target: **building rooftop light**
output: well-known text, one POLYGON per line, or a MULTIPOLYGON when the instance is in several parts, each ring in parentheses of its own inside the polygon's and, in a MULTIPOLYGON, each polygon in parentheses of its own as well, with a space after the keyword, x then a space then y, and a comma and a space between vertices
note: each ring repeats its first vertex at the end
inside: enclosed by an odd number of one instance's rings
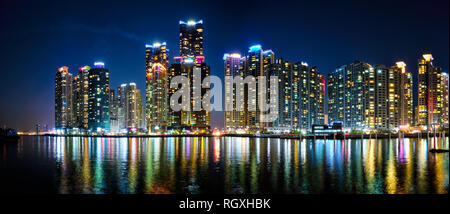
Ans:
POLYGON ((433 60, 433 58, 431 54, 424 54, 423 57, 427 62, 428 60, 428 62, 433 60))
POLYGON ((94 65, 95 68, 104 68, 105 66, 104 62, 95 62, 94 65))
POLYGON ((228 53, 224 54, 223 60, 227 60, 225 59, 229 57, 234 58, 241 58, 241 55, 238 53, 233 53, 229 54, 228 53))
POLYGON ((63 66, 58 69, 60 72, 65 71, 67 72, 68 71, 68 67, 67 66, 63 66))
POLYGON ((254 45, 249 48, 249 52, 252 52, 257 51, 262 49, 262 46, 258 44, 259 45, 254 45))
POLYGON ((192 26, 198 24, 203 24, 203 21, 202 20, 196 21, 191 19, 191 20, 186 21, 188 22, 180 21, 179 20, 179 24, 186 24, 190 26, 192 26))

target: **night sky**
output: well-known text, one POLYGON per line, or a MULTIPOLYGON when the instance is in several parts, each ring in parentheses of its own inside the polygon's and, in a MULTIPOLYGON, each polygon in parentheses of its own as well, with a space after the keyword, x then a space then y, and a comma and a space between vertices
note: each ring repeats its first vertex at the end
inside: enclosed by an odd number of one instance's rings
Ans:
MULTIPOLYGON (((104 61, 111 74, 111 88, 115 89, 120 83, 135 82, 144 95, 145 83, 145 44, 155 41, 166 41, 170 52, 170 58, 179 54, 179 20, 202 19, 204 24, 204 50, 206 61, 211 67, 211 74, 223 77, 223 53, 235 51, 245 54, 250 45, 261 44, 264 49, 273 49, 277 58, 281 57, 290 61, 304 61, 311 65, 316 65, 321 73, 330 73, 338 66, 360 60, 374 65, 383 64, 390 67, 397 61, 406 61, 407 69, 415 75, 416 85, 417 59, 424 53, 432 53, 435 59, 434 64, 442 66, 444 71, 449 71, 449 1, 370 1, 313 1, 245 1, 169 1, 84 1, 17 1, 0 2, 1 17, 0 52, 1 71, 0 84, 0 124, 21 130, 33 130, 36 123, 48 124, 50 129, 54 127, 54 77, 58 67, 68 66, 71 73, 76 73, 79 67, 92 64, 96 61, 104 61)), ((215 112, 212 117, 212 127, 223 127, 223 113, 215 112)))

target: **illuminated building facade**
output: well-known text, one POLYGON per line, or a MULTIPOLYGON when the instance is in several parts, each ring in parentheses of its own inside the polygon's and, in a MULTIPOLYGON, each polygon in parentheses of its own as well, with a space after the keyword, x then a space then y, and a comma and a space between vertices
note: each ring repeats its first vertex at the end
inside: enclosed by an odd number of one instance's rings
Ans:
POLYGON ((169 91, 169 67, 168 50, 165 42, 163 43, 153 43, 153 45, 146 45, 146 117, 145 117, 148 123, 148 131, 153 132, 165 131, 167 129, 169 112, 169 97, 167 96, 169 91))
POLYGON ((135 83, 130 83, 126 84, 122 84, 117 90, 118 94, 117 93, 118 107, 118 113, 119 129, 133 132, 137 131, 142 128, 143 122, 143 116, 142 97, 140 91, 135 83))
POLYGON ((388 100, 387 96, 388 88, 388 76, 389 70, 386 66, 382 65, 375 65, 374 67, 370 67, 364 71, 364 82, 363 86, 364 90, 364 94, 363 98, 364 102, 363 109, 364 107, 364 123, 366 128, 373 129, 388 129, 388 100))
MULTIPOLYGON (((195 132, 207 132, 210 128, 210 111, 205 109, 209 109, 209 105, 203 107, 201 111, 194 111, 194 105, 202 106, 202 101, 194 96, 195 90, 200 92, 199 96, 203 97, 210 89, 201 87, 198 91, 193 83, 194 77, 194 72, 197 71, 201 72, 201 80, 202 80, 209 75, 210 69, 205 63, 195 63, 188 60, 186 61, 172 64, 170 68, 170 77, 179 76, 183 76, 187 78, 189 83, 190 97, 183 97, 180 99, 190 99, 182 101, 188 103, 189 103, 189 111, 176 111, 170 110, 169 117, 170 129, 183 130, 187 130, 195 132), (198 102, 195 104, 193 103, 198 102)), ((169 90, 169 96, 179 89, 173 88, 169 90)), ((171 102, 175 102, 172 99, 171 102)))
POLYGON ((328 82, 328 123, 337 122, 342 122, 343 124, 344 118, 344 96, 345 92, 344 87, 344 71, 345 67, 343 66, 338 68, 332 73, 328 74, 327 78, 328 82))
POLYGON ((357 62, 339 67, 335 72, 328 75, 328 119, 330 123, 335 122, 342 122, 345 128, 360 129, 393 129, 412 126, 413 122, 412 89, 412 74, 406 71, 406 63, 397 61, 396 65, 389 68, 383 65, 378 65, 372 66, 367 63, 357 62))
POLYGON ((105 68, 104 63, 102 62, 96 62, 93 67, 88 71, 89 79, 89 83, 88 98, 89 102, 88 109, 89 113, 88 124, 88 129, 92 132, 98 132, 109 131, 110 125, 109 105, 110 93, 110 88, 109 83, 110 81, 109 70, 105 68))
POLYGON ((319 73, 317 67, 315 66, 312 67, 305 63, 296 63, 296 66, 293 68, 299 70, 300 79, 299 84, 299 97, 300 99, 299 104, 300 108, 299 129, 311 129, 313 125, 320 125, 324 124, 325 93, 325 76, 319 73))
MULTIPOLYGON (((169 88, 168 91, 169 102, 168 117, 168 129, 173 130, 180 130, 182 129, 181 122, 181 111, 174 111, 171 107, 170 109, 170 105, 174 105, 175 100, 170 100, 170 97, 179 89, 177 88, 169 88)), ((185 66, 182 66, 181 61, 181 57, 179 57, 180 61, 178 61, 178 63, 171 64, 168 74, 169 78, 169 80, 176 76, 182 75, 180 74, 186 72, 181 70, 189 68, 185 66)))
MULTIPOLYGON (((270 71, 271 67, 275 62, 274 52, 270 50, 264 51, 260 45, 254 45, 249 48, 248 54, 245 60, 245 77, 250 76, 255 77, 256 83, 256 89, 250 89, 246 84, 244 92, 246 97, 244 98, 249 102, 245 103, 244 109, 246 109, 245 113, 247 129, 252 130, 259 130, 270 127, 270 123, 261 122, 261 117, 262 113, 259 108, 259 93, 265 93, 268 95, 269 89, 267 82, 266 83, 267 92, 259 92, 259 76, 265 76, 268 81, 271 75, 270 71), (250 101, 247 97, 249 93, 255 94, 256 99, 250 101), (250 106, 256 106, 256 111, 252 111, 252 110, 248 108, 250 106)), ((266 102, 269 102, 270 97, 266 95, 266 102)))
POLYGON ((273 128, 279 128, 281 127, 289 129, 297 129, 299 126, 299 83, 300 79, 298 69, 294 69, 295 63, 285 61, 279 58, 273 66, 272 71, 274 74, 278 76, 279 84, 279 96, 278 107, 279 111, 278 118, 273 124, 273 128))
POLYGON ((78 75, 74 76, 73 89, 73 97, 74 103, 73 107, 74 111, 74 126, 82 130, 88 130, 89 106, 89 77, 88 73, 91 68, 88 66, 84 66, 79 68, 78 75))
MULTIPOLYGON (((168 72, 169 81, 176 76, 183 76, 187 78, 189 83, 189 100, 184 100, 183 102, 189 103, 189 111, 175 111, 170 108, 168 115, 168 129, 175 130, 187 130, 200 133, 210 131, 210 104, 202 105, 202 98, 209 92, 209 88, 200 87, 199 90, 194 83, 194 73, 201 72, 200 80, 203 81, 205 77, 209 76, 210 72, 210 67, 205 63, 205 59, 203 55, 203 24, 202 20, 198 21, 189 20, 188 22, 180 21, 180 56, 174 57, 175 63, 169 67, 168 72), (194 105, 203 107, 200 111, 195 111, 193 107, 194 105)), ((169 99, 174 92, 178 90, 178 88, 168 88, 169 99)), ((168 104, 170 107, 170 102, 176 102, 171 100, 170 99, 168 104)), ((180 99, 187 99, 187 97, 183 97, 180 99)))
POLYGON ((120 131, 119 114, 119 100, 117 95, 117 91, 111 89, 110 92, 110 108, 109 106, 110 114, 110 132, 114 133, 118 133, 120 131))
MULTIPOLYGON (((244 106, 245 98, 242 102, 241 111, 237 111, 237 104, 238 92, 241 98, 245 97, 244 90, 238 91, 236 87, 244 88, 244 83, 242 82, 236 83, 232 85, 228 82, 225 82, 225 88, 226 94, 225 99, 225 103, 232 103, 232 111, 225 111, 225 128, 228 130, 245 129, 246 125, 244 106), (242 84, 239 86, 235 85, 237 84, 242 84)), ((237 53, 232 53, 230 54, 225 54, 223 60, 224 58, 224 70, 225 76, 229 76, 234 79, 236 77, 245 77, 245 72, 244 68, 245 62, 245 58, 241 57, 241 55, 237 53)))
POLYGON ((441 98, 442 104, 442 125, 447 128, 449 127, 449 74, 443 72, 441 75, 441 86, 442 100, 441 98))
POLYGON ((413 95, 412 97, 413 83, 412 74, 406 71, 406 64, 402 61, 395 63, 397 64, 389 69, 388 90, 388 100, 389 106, 388 110, 389 114, 388 128, 408 127, 413 125, 414 118, 413 117, 413 95))
POLYGON ((72 89, 73 79, 72 74, 68 72, 68 67, 64 66, 59 68, 55 76, 55 129, 67 129, 73 127, 73 93, 72 89))
POLYGON ((310 67, 307 63, 301 62, 295 63, 287 62, 282 59, 278 59, 271 69, 272 74, 278 76, 279 82, 278 92, 279 96, 278 105, 279 113, 278 118, 273 124, 273 128, 277 128, 280 129, 285 128, 298 130, 302 129, 304 130, 311 129, 313 125, 324 124, 324 117, 325 79, 324 75, 318 73, 317 67, 310 67))
POLYGON ((354 63, 342 66, 336 69, 336 71, 328 75, 329 79, 329 111, 329 123, 338 122, 342 122, 343 126, 347 128, 357 129, 361 129, 365 128, 365 108, 367 104, 365 101, 366 90, 368 90, 364 80, 366 74, 371 73, 372 66, 367 63, 356 61, 354 63))
POLYGON ((442 104, 441 81, 441 74, 442 70, 440 67, 434 66, 432 62, 433 58, 431 54, 424 54, 418 62, 418 120, 416 125, 426 128, 431 129, 434 125, 438 128, 441 123, 442 110, 441 106, 442 104))
POLYGON ((180 55, 185 59, 189 58, 193 59, 197 56, 203 56, 203 21, 201 20, 198 21, 190 20, 186 22, 182 21, 179 22, 180 28, 180 55))

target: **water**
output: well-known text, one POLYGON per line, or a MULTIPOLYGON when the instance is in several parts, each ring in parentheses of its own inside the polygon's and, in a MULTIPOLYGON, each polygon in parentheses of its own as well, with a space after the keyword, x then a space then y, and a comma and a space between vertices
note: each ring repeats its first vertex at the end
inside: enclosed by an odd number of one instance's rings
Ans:
POLYGON ((449 153, 428 153, 431 148, 449 148, 449 138, 433 140, 420 139, 349 140, 341 141, 272 139, 234 138, 229 137, 217 138, 96 138, 64 137, 22 137, 18 145, 0 143, 0 193, 146 193, 150 194, 167 193, 289 193, 300 194, 323 193, 381 194, 416 193, 449 193, 449 153))

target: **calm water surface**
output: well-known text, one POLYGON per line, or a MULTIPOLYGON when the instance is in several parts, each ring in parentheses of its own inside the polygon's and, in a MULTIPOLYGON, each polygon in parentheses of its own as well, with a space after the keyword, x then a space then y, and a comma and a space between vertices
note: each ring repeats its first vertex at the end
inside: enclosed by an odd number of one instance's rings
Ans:
POLYGON ((147 193, 151 194, 166 193, 290 193, 299 194, 322 193, 392 194, 399 193, 449 193, 449 153, 433 154, 428 151, 432 148, 449 148, 449 139, 418 139, 348 140, 344 141, 322 140, 302 140, 235 138, 230 137, 214 138, 188 137, 182 138, 93 138, 71 137, 23 137, 18 145, 0 143, 0 193, 147 193))

